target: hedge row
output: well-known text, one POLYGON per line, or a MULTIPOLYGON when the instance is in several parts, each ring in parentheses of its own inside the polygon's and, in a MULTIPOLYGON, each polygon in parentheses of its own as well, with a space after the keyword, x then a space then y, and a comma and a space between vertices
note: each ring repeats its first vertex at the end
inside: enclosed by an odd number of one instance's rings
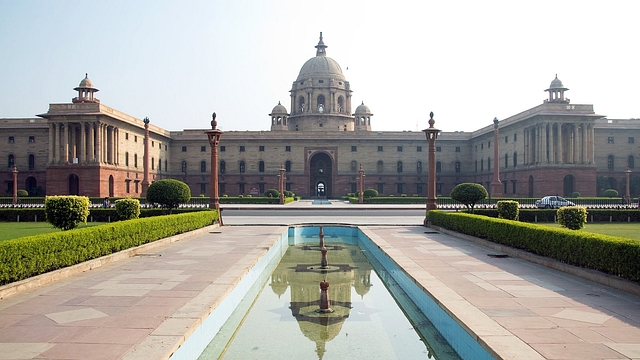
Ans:
MULTIPOLYGON (((46 221, 44 208, 10 208, 8 209, 0 209, 0 222, 15 222, 19 220, 21 222, 42 222, 46 221)), ((90 208, 89 211, 88 222, 111 222, 118 221, 119 219, 115 208, 90 208)), ((148 209, 140 209, 140 218, 164 215, 168 214, 168 209, 154 208, 148 209)), ((174 209, 173 214, 197 212, 207 210, 206 208, 194 208, 192 209, 187 208, 183 209, 174 209)))
MULTIPOLYGON (((596 223, 601 222, 640 222, 640 210, 628 210, 606 209, 587 209, 587 222, 592 222, 596 223)), ((520 209, 518 216, 519 221, 531 223, 540 222, 557 222, 557 209, 520 209)), ((498 209, 475 209, 474 213, 478 215, 483 215, 496 218, 498 217, 498 209)))
POLYGON ((458 212, 446 212, 438 210, 431 210, 427 215, 430 223, 447 229, 523 250, 542 256, 552 258, 566 264, 597 270, 640 283, 640 242, 624 238, 558 228, 552 228, 546 226, 494 218, 473 214, 458 212))
POLYGON ((218 219, 218 213, 212 210, 194 213, 160 216, 119 222, 87 228, 36 235, 0 242, 0 284, 6 284, 76 264, 164 238, 208 226, 218 219))
MULTIPOLYGON (((248 197, 242 196, 244 197, 220 197, 218 201, 222 204, 279 204, 279 197, 248 197)), ((292 202, 296 199, 293 197, 285 197, 285 204, 292 202)))

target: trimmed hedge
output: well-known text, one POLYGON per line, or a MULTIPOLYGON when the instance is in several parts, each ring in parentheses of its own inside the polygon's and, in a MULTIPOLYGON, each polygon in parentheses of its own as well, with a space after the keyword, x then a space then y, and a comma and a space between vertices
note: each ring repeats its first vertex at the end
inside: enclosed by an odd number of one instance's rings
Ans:
MULTIPOLYGON (((220 197, 218 201, 222 204, 279 204, 279 197, 270 197, 272 198, 266 197, 242 197, 220 197)), ((285 204, 293 201, 296 199, 293 197, 285 197, 285 204)))
POLYGON ((518 218, 519 210, 519 203, 515 201, 509 200, 504 200, 502 201, 498 201, 497 203, 498 217, 509 220, 515 220, 518 218))
POLYGON ((138 218, 140 214, 140 204, 139 200, 130 198, 126 198, 124 199, 120 199, 115 201, 115 207, 118 219, 123 220, 129 220, 138 218))
POLYGON ((57 228, 64 230, 70 230, 75 228, 81 223, 86 221, 89 214, 89 198, 84 196, 47 196, 45 200, 45 213, 47 221, 57 228))
POLYGON ((36 235, 0 242, 0 284, 6 284, 76 264, 164 238, 208 226, 218 219, 218 213, 212 210, 193 213, 161 216, 149 218, 130 220, 81 229, 36 235))
MULTIPOLYGON (((9 208, 7 209, 0 209, 0 222, 17 222, 19 218, 19 222, 42 222, 46 221, 44 208, 9 208)), ((115 208, 90 208, 87 222, 112 222, 120 220, 118 216, 115 208)), ((139 218, 159 216, 168 214, 168 210, 159 208, 148 208, 146 209, 141 209, 139 218)), ((198 212, 208 210, 205 208, 180 208, 173 210, 173 214, 198 212)))
POLYGON ((553 228, 545 226, 500 219, 489 218, 484 216, 458 212, 446 212, 438 210, 432 210, 427 213, 428 220, 431 224, 451 230, 530 252, 542 256, 552 258, 561 262, 580 267, 588 268, 624 278, 636 282, 640 282, 640 242, 625 238, 603 235, 581 231, 553 228))

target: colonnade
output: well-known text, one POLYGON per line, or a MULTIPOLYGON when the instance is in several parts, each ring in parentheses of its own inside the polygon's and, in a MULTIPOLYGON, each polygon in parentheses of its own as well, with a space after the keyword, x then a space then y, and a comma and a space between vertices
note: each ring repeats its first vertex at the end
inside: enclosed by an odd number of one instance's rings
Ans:
POLYGON ((118 128, 100 121, 88 122, 51 122, 49 125, 49 163, 94 163, 119 165, 119 130, 118 128))
POLYGON ((594 163, 594 134, 593 123, 542 122, 533 126, 526 128, 524 132, 524 146, 525 156, 524 160, 526 165, 542 164, 590 164, 594 163))

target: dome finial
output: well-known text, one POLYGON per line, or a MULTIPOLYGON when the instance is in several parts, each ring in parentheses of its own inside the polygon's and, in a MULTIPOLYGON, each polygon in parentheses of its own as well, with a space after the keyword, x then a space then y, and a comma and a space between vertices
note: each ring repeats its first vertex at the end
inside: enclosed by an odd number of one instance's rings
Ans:
POLYGON ((326 56, 326 48, 329 46, 326 46, 323 42, 322 32, 320 32, 320 36, 318 44, 314 47, 317 49, 316 56, 326 56))

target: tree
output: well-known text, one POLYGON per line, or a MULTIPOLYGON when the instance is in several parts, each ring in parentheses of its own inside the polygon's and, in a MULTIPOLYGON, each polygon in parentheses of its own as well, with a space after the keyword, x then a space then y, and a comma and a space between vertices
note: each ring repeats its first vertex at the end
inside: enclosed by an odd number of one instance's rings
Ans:
POLYGON ((73 229, 78 226, 81 222, 86 222, 89 212, 89 198, 84 196, 47 196, 45 200, 45 213, 47 221, 57 228, 64 230, 68 230, 73 229))
POLYGON ((152 183, 147 190, 146 200, 150 202, 158 204, 165 208, 168 208, 170 213, 182 203, 187 203, 191 197, 189 185, 181 181, 173 179, 163 179, 152 183))
POLYGON ((484 199, 488 197, 488 193, 482 185, 474 183, 461 183, 453 188, 450 194, 451 198, 463 204, 473 212, 475 204, 479 201, 484 199))

